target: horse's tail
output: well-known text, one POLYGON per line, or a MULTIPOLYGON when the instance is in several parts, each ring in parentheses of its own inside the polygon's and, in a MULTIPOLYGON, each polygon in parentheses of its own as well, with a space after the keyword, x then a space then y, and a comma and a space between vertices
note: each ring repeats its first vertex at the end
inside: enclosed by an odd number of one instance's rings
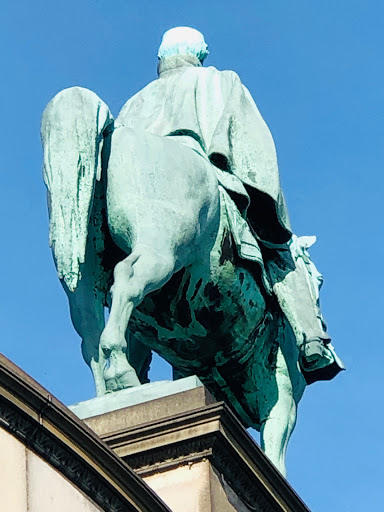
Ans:
POLYGON ((59 277, 64 280, 70 290, 75 291, 80 277, 80 264, 84 263, 87 243, 89 218, 91 213, 96 183, 101 177, 101 152, 106 128, 114 122, 107 105, 94 93, 81 87, 73 87, 62 91, 55 96, 46 107, 42 119, 41 134, 44 153, 43 173, 48 192, 48 200, 50 223, 50 234, 49 239, 53 252, 59 277))

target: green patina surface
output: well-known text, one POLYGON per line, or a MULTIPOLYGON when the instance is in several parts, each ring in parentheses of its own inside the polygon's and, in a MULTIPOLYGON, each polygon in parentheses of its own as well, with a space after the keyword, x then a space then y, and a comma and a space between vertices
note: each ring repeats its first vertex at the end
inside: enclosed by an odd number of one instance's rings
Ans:
POLYGON ((313 239, 293 236, 280 184, 275 147, 270 133, 251 96, 235 73, 201 66, 208 53, 203 36, 195 30, 180 27, 166 33, 159 51, 159 77, 126 102, 115 121, 106 104, 95 93, 77 86, 60 92, 48 105, 43 115, 44 177, 48 190, 50 214, 50 240, 60 279, 68 296, 73 324, 82 339, 83 357, 92 370, 98 396, 118 408, 122 390, 145 383, 153 349, 171 363, 178 377, 197 375, 218 400, 224 399, 248 425, 260 429, 263 449, 283 473, 286 446, 296 421, 296 408, 307 383, 334 377, 343 367, 330 342, 320 309, 319 294, 322 278, 307 253, 313 239), (104 307, 110 310, 106 323, 104 307))

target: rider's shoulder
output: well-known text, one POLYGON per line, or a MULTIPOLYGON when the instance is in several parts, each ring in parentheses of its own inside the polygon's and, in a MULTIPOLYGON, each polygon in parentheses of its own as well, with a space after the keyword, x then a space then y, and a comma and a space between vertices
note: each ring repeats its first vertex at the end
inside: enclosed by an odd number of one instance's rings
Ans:
POLYGON ((217 75, 223 80, 225 80, 233 83, 236 82, 240 82, 241 84, 241 80, 239 76, 235 71, 229 70, 220 70, 213 66, 209 66, 207 67, 197 68, 208 74, 213 74, 217 75))

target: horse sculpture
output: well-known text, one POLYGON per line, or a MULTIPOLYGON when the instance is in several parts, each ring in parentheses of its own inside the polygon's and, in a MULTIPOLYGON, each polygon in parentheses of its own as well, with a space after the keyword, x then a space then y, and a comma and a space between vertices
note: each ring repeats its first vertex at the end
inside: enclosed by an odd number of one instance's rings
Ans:
MULTIPOLYGON (((95 93, 78 86, 60 92, 48 105, 43 116, 44 176, 48 191, 50 215, 50 239, 59 276, 68 296, 72 321, 82 340, 83 355, 93 374, 97 395, 138 385, 145 380, 151 351, 155 351, 172 365, 177 376, 197 375, 218 400, 224 400, 235 410, 246 427, 252 427, 260 431, 262 448, 281 472, 285 475, 285 451, 296 421, 296 410, 307 383, 300 366, 297 336, 268 287, 262 267, 239 256, 233 236, 233 219, 229 210, 232 199, 218 179, 213 160, 208 158, 193 134, 183 131, 162 136, 124 124, 124 112, 114 121, 109 109, 95 93), (105 323, 104 307, 109 307, 109 318, 105 323)), ((307 264, 308 278, 313 283, 314 308, 318 307, 318 290, 320 282, 307 264)), ((297 239, 292 259, 300 258, 300 244, 297 239)))

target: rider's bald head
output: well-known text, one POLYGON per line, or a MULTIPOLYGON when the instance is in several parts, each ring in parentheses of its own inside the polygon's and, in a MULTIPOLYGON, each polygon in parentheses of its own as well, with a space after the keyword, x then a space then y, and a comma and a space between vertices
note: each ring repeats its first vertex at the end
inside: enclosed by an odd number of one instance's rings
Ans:
POLYGON ((176 55, 192 55, 198 58, 202 63, 208 54, 207 44, 205 42, 204 37, 198 30, 188 27, 177 27, 172 29, 171 29, 164 33, 161 44, 158 51, 158 55, 159 59, 164 59, 176 55))

